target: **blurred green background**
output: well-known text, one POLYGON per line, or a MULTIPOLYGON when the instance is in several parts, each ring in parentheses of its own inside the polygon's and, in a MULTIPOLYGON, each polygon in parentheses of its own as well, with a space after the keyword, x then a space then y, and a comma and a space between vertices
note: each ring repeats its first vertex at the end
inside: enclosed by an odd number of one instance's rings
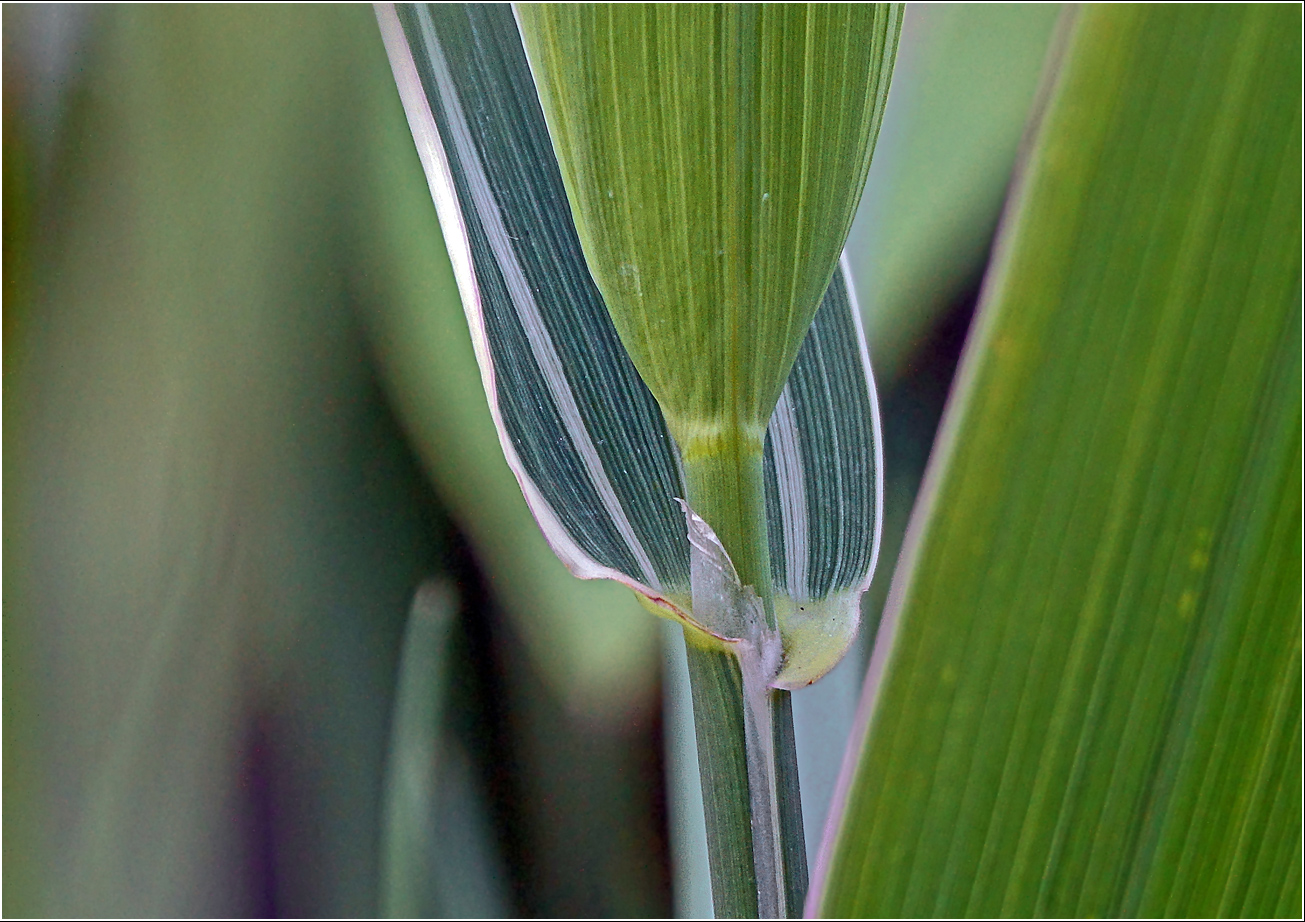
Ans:
MULTIPOLYGON (((691 813, 698 778, 684 735, 683 683, 661 627, 620 587, 573 580, 543 543, 498 448, 440 234, 370 7, 96 7, 4 6, 4 913, 12 915, 653 915, 709 913, 691 813)), ((1056 18, 1056 7, 910 7, 888 112, 849 250, 883 400, 887 507, 879 573, 866 601, 862 646, 829 679, 795 696, 809 850, 818 842, 892 567, 954 369, 1056 18)))

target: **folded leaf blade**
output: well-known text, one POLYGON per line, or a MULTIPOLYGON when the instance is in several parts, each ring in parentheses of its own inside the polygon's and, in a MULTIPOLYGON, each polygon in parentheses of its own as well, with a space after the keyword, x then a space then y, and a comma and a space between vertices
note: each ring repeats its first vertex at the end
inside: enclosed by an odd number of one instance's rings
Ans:
POLYGON ((788 657, 779 685, 795 689, 821 677, 840 660, 859 629, 860 597, 868 587, 877 561, 882 520, 882 451, 878 405, 859 313, 844 272, 836 272, 778 401, 767 431, 764 460, 768 529, 779 625, 788 657))

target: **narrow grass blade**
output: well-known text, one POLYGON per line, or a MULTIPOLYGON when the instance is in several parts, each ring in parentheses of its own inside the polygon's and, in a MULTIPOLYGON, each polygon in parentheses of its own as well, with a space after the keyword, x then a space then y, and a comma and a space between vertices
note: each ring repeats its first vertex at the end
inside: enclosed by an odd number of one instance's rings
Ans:
POLYGON ((766 434, 763 468, 775 603, 786 659, 777 686, 792 689, 806 686, 834 668, 854 639, 859 625, 861 596, 868 587, 877 561, 882 523, 882 444, 878 404, 861 320, 845 270, 836 273, 780 396, 766 434))
MULTIPOLYGON (((680 457, 657 405, 618 339, 604 302, 586 266, 515 21, 507 8, 435 5, 378 9, 383 34, 449 247, 503 450, 548 541, 577 577, 616 579, 641 593, 662 613, 718 638, 737 639, 696 619, 692 611, 689 552, 684 516, 675 500, 686 496, 680 457)), ((767 429, 762 472, 778 593, 774 602, 784 646, 784 669, 776 680, 783 688, 804 686, 834 666, 856 633, 859 596, 868 584, 877 551, 880 495, 877 403, 860 323, 843 273, 835 273, 767 429)))
POLYGON ((382 13, 383 32, 441 219, 503 449, 551 546, 577 576, 618 578, 650 596, 660 596, 663 585, 687 585, 687 554, 683 548, 681 516, 673 501, 680 478, 660 414, 614 334, 574 238, 547 138, 533 122, 533 90, 509 9, 430 5, 382 13))
POLYGON ((672 878, 673 915, 677 918, 709 917, 712 912, 712 895, 702 787, 684 632, 678 624, 667 621, 661 625, 663 657, 663 705, 664 749, 667 774, 667 812, 672 878))
POLYGON ((467 754, 453 738, 445 712, 449 694, 449 655, 456 624, 458 597, 452 582, 430 579, 420 586, 411 605, 399 664, 386 765, 382 827, 380 914, 388 918, 437 917, 492 917, 505 915, 508 900, 500 882, 504 878, 483 799, 472 778, 467 754))
POLYGON ((833 916, 1290 916, 1300 915, 1301 505, 1301 15, 1298 7, 1108 7, 1081 10, 1041 129, 1014 197, 885 617, 893 642, 876 651, 864 705, 866 721, 840 822, 827 838, 811 908, 833 916))

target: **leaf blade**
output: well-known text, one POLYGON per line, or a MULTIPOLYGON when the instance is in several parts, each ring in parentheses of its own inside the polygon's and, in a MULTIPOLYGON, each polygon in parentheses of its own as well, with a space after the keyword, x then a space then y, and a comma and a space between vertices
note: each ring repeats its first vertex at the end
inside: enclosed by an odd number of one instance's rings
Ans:
MULTIPOLYGON (((534 174, 531 165, 548 165, 552 159, 537 147, 541 139, 513 112, 474 121, 467 118, 459 92, 479 82, 528 80, 523 59, 510 43, 516 29, 499 9, 461 10, 419 5, 397 13, 387 43, 393 60, 412 60, 411 72, 398 82, 409 91, 405 101, 423 157, 455 267, 502 447, 550 544, 577 576, 615 578, 653 596, 663 582, 687 583, 687 560, 670 555, 653 563, 612 483, 613 473, 633 470, 624 486, 636 491, 644 483, 662 487, 640 506, 650 532, 661 533, 665 547, 683 530, 671 498, 678 477, 658 410, 601 316, 602 308, 567 226, 551 220, 561 190, 554 174, 534 174), (525 192, 513 195, 514 174, 504 164, 525 172, 525 192), (537 227, 545 230, 533 247, 517 246, 537 227), (646 436, 651 449, 640 451, 631 441, 631 432, 646 436), (571 444, 551 455, 548 439, 560 436, 571 444), (566 516, 576 506, 602 515, 566 516), (633 418, 630 427, 612 425, 623 413, 633 418), (607 524, 606 535, 585 528, 593 523, 607 524), (560 284, 549 281, 559 268, 566 273, 560 284), (552 406, 529 402, 547 394, 552 406), (569 495, 583 497, 579 504, 558 500, 569 495), (588 387, 577 396, 577 382, 588 387)), ((492 93, 483 94, 475 102, 493 101, 492 93)))
POLYGON ((579 7, 522 5, 518 14, 583 245, 618 330, 687 453, 695 442, 736 425, 764 428, 834 270, 860 196, 883 109, 900 23, 900 9, 884 4, 852 7, 629 5, 579 7))
POLYGON ((1289 853, 1299 839, 1299 812, 1271 813, 1276 778, 1300 779, 1286 743, 1299 716, 1299 389, 1299 21, 1283 10, 1162 11, 1085 10, 1057 94, 1003 237, 890 605, 900 620, 891 655, 872 666, 870 726, 823 883, 822 912, 840 915, 1141 915, 1275 912, 1278 894, 1299 894, 1299 876, 1258 877, 1252 868, 1284 866, 1246 851, 1263 835, 1289 853), (1282 587, 1261 605, 1241 581, 1282 587), (1257 680, 1238 693, 1227 679, 1239 669, 1257 680), (1253 726, 1239 738, 1218 726, 1253 726))

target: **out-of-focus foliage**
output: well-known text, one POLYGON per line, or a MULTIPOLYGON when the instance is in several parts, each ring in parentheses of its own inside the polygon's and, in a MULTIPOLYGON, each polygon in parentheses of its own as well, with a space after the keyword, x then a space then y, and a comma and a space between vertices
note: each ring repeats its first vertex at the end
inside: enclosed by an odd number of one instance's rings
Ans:
POLYGON ((882 136, 848 245, 880 386, 891 387, 915 357, 960 290, 978 276, 1002 205, 1021 136, 1038 87, 1048 44, 1060 11, 1058 4, 912 4, 907 7, 894 83, 882 136))
POLYGON ((456 720, 456 672, 452 667, 458 600, 456 585, 447 579, 427 581, 418 589, 410 610, 397 677, 384 784, 383 824, 378 909, 384 917, 408 918, 434 914, 466 918, 500 918, 508 915, 506 877, 483 799, 476 796, 476 781, 468 753, 448 727, 456 720), (454 848, 447 845, 451 830, 463 833, 454 848))
POLYGON ((836 839, 825 843, 830 861, 818 907, 839 916, 1298 916, 1300 911, 1301 495, 1301 143, 1299 7, 1101 7, 1081 12, 1042 129, 1014 198, 885 619, 897 629, 891 646, 876 651, 867 689, 865 738, 836 839))
MULTIPOLYGON (((456 694, 450 724, 472 764, 470 793, 493 818, 493 848, 504 857, 497 904, 529 914, 660 914, 667 904, 656 810, 655 628, 622 591, 594 592, 571 579, 546 549, 493 445, 493 436, 433 217, 409 208, 427 200, 370 9, 105 7, 86 14, 56 119, 33 118, 33 94, 9 94, 41 73, 8 53, 40 12, 5 9, 5 518, 6 884, 8 913, 369 915, 377 912, 382 789, 403 623, 419 580, 448 569, 448 524, 390 411, 382 380, 488 580, 488 597, 461 549, 455 555, 460 615, 449 660, 456 694), (566 623, 589 604, 604 612, 607 630, 565 639, 566 623), (423 373, 443 384, 415 402, 405 385, 423 373)), ((442 829, 441 847, 463 849, 463 829, 442 829)))
POLYGON ((444 524, 422 508, 420 478, 405 455, 370 374, 351 300, 339 224, 345 204, 329 180, 356 170, 354 149, 333 143, 360 104, 348 18, 327 20, 305 31, 295 14, 136 8, 91 13, 38 200, 30 214, 27 298, 5 301, 6 324, 18 317, 6 355, 6 484, 20 487, 6 506, 6 543, 21 549, 6 570, 6 628, 25 640, 31 679, 8 716, 34 722, 32 747, 6 761, 38 765, 32 823, 7 843, 39 857, 32 903, 12 910, 90 915, 369 911, 388 703, 403 615, 414 579, 437 562, 444 524), (275 855, 264 837, 276 826, 275 855))

